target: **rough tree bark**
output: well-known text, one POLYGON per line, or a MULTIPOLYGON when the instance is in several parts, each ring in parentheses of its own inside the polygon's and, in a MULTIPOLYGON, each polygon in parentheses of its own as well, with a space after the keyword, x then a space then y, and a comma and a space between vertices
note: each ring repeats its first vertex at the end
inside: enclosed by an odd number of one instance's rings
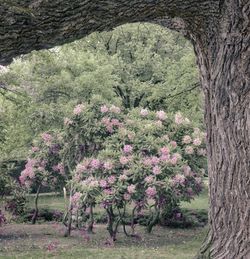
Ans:
POLYGON ((250 179, 249 175, 250 167, 250 0, 144 0, 56 0, 52 1, 42 0, 26 0, 14 1, 0 0, 0 64, 8 64, 17 55, 30 52, 31 50, 51 47, 78 39, 94 31, 109 30, 118 25, 129 22, 145 21, 158 23, 169 28, 181 31, 191 40, 194 46, 200 71, 200 76, 205 98, 205 119, 207 127, 207 138, 209 173, 210 213, 209 218, 210 232, 206 241, 199 254, 199 258, 232 259, 250 258, 249 234, 250 228, 250 179))

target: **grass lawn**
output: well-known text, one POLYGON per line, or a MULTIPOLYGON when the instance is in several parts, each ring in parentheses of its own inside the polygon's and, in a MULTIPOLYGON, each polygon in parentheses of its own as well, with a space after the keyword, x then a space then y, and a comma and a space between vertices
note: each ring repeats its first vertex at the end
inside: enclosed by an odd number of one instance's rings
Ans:
MULTIPOLYGON (((0 258, 24 258, 74 258, 117 259, 131 259, 135 258, 144 259, 156 259, 160 258, 169 259, 186 259, 193 258, 198 250, 206 233, 207 229, 199 227, 200 228, 176 229, 157 226, 150 235, 146 233, 144 228, 140 226, 137 227, 137 232, 141 239, 134 239, 126 237, 121 231, 118 235, 118 240, 114 246, 107 245, 105 241, 108 237, 105 225, 95 225, 95 235, 88 235, 79 231, 73 231, 71 238, 63 238, 64 227, 58 223, 42 223, 37 225, 23 224, 10 224, 0 228, 0 258), (53 246, 49 252, 48 246, 53 246)), ((39 207, 62 210, 64 209, 64 201, 62 196, 58 195, 41 195, 39 202, 39 207)), ((204 191, 200 196, 190 203, 183 202, 181 206, 186 209, 207 210, 208 206, 208 202, 207 191, 204 191)), ((29 197, 29 207, 33 206, 34 197, 29 197)))
POLYGON ((11 224, 1 228, 0 239, 0 258, 65 258, 94 258, 99 259, 110 258, 121 259, 126 258, 130 259, 135 258, 143 259, 146 258, 151 259, 155 258, 176 259, 184 259, 193 258, 200 246, 207 228, 181 229, 173 229, 160 227, 156 227, 150 235, 145 233, 144 228, 138 226, 137 231, 142 239, 133 239, 125 237, 121 232, 118 236, 118 240, 115 246, 108 246, 104 243, 107 238, 107 233, 104 225, 97 225, 95 229, 96 234, 89 236, 78 231, 74 231, 69 239, 62 237, 63 229, 61 224, 50 223, 52 224, 38 224, 34 226, 27 224, 11 224), (53 243, 55 248, 50 251, 48 250, 48 246, 53 243))

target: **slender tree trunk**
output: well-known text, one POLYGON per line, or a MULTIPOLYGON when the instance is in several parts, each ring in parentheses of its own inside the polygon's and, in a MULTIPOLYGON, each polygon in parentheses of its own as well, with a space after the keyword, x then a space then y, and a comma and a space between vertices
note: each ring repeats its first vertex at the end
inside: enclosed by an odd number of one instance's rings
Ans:
POLYGON ((70 191, 69 201, 68 210, 68 219, 67 226, 66 230, 64 234, 64 237, 69 237, 71 233, 72 223, 72 197, 73 191, 72 184, 71 182, 70 191))
POLYGON ((94 217, 93 210, 93 205, 90 205, 89 220, 88 226, 87 229, 88 233, 92 233, 93 234, 94 217))
POLYGON ((35 198, 35 209, 34 213, 32 217, 32 224, 35 224, 36 222, 39 210, 38 207, 38 201, 41 187, 41 183, 38 187, 37 192, 35 198))

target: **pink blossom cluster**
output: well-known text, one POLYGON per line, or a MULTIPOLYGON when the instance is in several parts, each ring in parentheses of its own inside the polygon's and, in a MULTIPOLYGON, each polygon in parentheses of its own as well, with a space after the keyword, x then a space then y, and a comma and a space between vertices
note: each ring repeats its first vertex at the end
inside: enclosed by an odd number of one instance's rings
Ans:
POLYGON ((36 164, 36 160, 30 159, 26 162, 25 168, 21 173, 20 177, 19 178, 21 184, 25 184, 25 181, 28 180, 30 181, 31 180, 35 178, 34 165, 36 164))
POLYGON ((105 105, 103 105, 103 107, 102 105, 100 109, 101 113, 105 113, 109 112, 109 108, 105 105))
POLYGON ((113 175, 112 175, 108 177, 107 180, 110 185, 113 185, 116 181, 116 177, 113 175))
POLYGON ((72 120, 68 118, 64 118, 64 125, 68 126, 73 124, 73 121, 72 120))
POLYGON ((123 148, 123 152, 126 153, 131 153, 133 151, 133 147, 130 145, 125 145, 123 148))
POLYGON ((150 198, 154 198, 156 196, 157 192, 155 187, 148 187, 145 192, 146 192, 146 195, 150 198))
POLYGON ((202 143, 201 139, 200 138, 196 138, 193 140, 193 144, 196 146, 200 146, 202 143))
POLYGON ((173 184, 176 185, 184 185, 186 180, 185 176, 181 174, 176 174, 172 180, 173 180, 173 184))
POLYGON ((109 110, 110 110, 110 112, 117 114, 118 114, 122 111, 121 110, 119 107, 112 105, 109 110))
POLYGON ((101 161, 98 159, 94 159, 91 161, 91 165, 92 169, 100 169, 101 165, 101 161))
POLYGON ((104 169, 108 170, 112 170, 114 165, 113 164, 111 161, 106 161, 106 163, 105 161, 103 165, 104 169))
POLYGON ((80 104, 76 105, 73 111, 74 116, 75 115, 80 115, 78 114, 82 113, 83 109, 84 109, 84 105, 83 104, 80 104))
POLYGON ((71 198, 71 202, 73 207, 77 207, 79 204, 80 198, 81 200, 82 194, 79 192, 78 192, 74 193, 74 194, 71 198))
POLYGON ((149 113, 147 109, 141 109, 140 114, 140 115, 145 117, 145 115, 146 117, 149 113))
POLYGON ((58 164, 53 166, 52 169, 56 172, 58 172, 62 175, 64 175, 64 165, 62 163, 58 163, 58 164))
POLYGON ((156 117, 161 121, 163 121, 167 119, 167 116, 165 112, 161 110, 156 112, 156 117))
POLYGON ((192 146, 187 146, 185 149, 185 153, 191 155, 194 153, 194 150, 192 146))
POLYGON ((34 153, 39 151, 41 149, 39 147, 35 146, 33 146, 31 150, 33 151, 31 152, 35 152, 34 153))
POLYGON ((48 144, 51 143, 52 139, 52 135, 46 132, 45 132, 41 134, 41 138, 42 138, 44 142, 48 144))
POLYGON ((123 174, 119 176, 119 180, 123 182, 127 180, 128 178, 129 177, 125 174, 123 174))
POLYGON ((133 184, 132 184, 128 186, 127 189, 128 193, 130 194, 134 194, 136 191, 136 186, 133 184))
POLYGON ((121 156, 119 159, 119 160, 122 165, 127 165, 131 160, 132 162, 132 156, 121 156))
POLYGON ((161 168, 158 166, 154 166, 153 169, 153 173, 154 175, 158 175, 161 174, 161 168))
POLYGON ((154 180, 153 176, 149 175, 151 176, 148 176, 144 179, 146 183, 150 184, 150 182, 151 184, 154 180))
POLYGON ((192 141, 192 139, 189 135, 185 135, 182 140, 182 143, 186 144, 190 144, 192 141))
POLYGON ((181 113, 179 112, 178 111, 175 115, 175 123, 178 125, 182 124, 184 121, 184 119, 181 113))
POLYGON ((112 119, 109 118, 109 117, 106 117, 102 118, 101 122, 105 125, 107 130, 109 133, 113 133, 114 131, 114 127, 121 127, 122 125, 119 120, 114 118, 112 119))
POLYGON ((99 182, 99 186, 103 188, 106 188, 108 185, 107 181, 103 179, 102 178, 99 182))
POLYGON ((164 155, 168 155, 170 153, 170 149, 166 146, 162 147, 160 150, 160 154, 164 155))

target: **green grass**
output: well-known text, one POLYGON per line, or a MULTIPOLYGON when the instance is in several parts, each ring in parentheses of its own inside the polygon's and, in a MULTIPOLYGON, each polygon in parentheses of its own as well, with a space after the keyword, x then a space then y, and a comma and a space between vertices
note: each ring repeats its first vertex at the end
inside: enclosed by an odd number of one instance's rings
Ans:
POLYGON ((208 210, 208 192, 206 188, 199 196, 189 203, 187 202, 183 202, 181 203, 181 207, 187 209, 204 210, 208 210))
POLYGON ((9 225, 3 228, 2 240, 0 240, 0 258, 89 258, 94 258, 98 259, 111 258, 129 258, 137 258, 142 259, 147 258, 184 259, 193 258, 198 250, 206 232, 206 228, 184 229, 170 229, 157 226, 151 234, 146 234, 143 227, 137 227, 137 233, 141 236, 141 240, 126 237, 121 233, 119 233, 117 243, 111 247, 106 247, 104 242, 107 238, 107 232, 104 225, 98 225, 95 230, 96 234, 90 236, 90 241, 85 241, 79 232, 73 231, 71 238, 62 238, 61 225, 49 224, 43 224, 34 226, 26 224, 20 225, 9 225), (48 244, 56 241, 58 243, 54 251, 47 251, 48 244))
MULTIPOLYGON (((43 223, 35 225, 23 224, 10 224, 5 226, 0 229, 0 258, 20 258, 24 259, 29 258, 62 258, 107 259, 131 259, 135 258, 142 259, 186 259, 193 258, 201 245, 208 228, 201 228, 175 229, 164 227, 156 226, 153 230, 152 234, 145 233, 145 228, 141 226, 137 226, 136 231, 141 236, 140 240, 126 237, 121 230, 118 236, 118 240, 113 247, 108 247, 104 244, 108 237, 105 225, 97 225, 95 230, 96 234, 89 236, 89 240, 84 239, 82 234, 78 231, 73 231, 72 236, 68 238, 63 237, 64 228, 60 223, 43 223), (46 247, 52 242, 58 242, 55 249, 49 252, 46 247)), ((63 210, 65 205, 63 197, 59 195, 41 195, 39 202, 39 208, 46 208, 63 210)), ((183 202, 181 205, 183 209, 207 210, 208 206, 208 200, 207 191, 205 191, 190 203, 183 202)), ((33 203, 34 197, 30 196, 28 206, 33 208, 33 203)))
MULTIPOLYGON (((39 203, 38 203, 40 208, 46 208, 60 210, 64 210, 65 206, 65 202, 63 196, 58 194, 52 195, 41 194, 39 198, 39 203)), ((183 202, 181 203, 181 207, 187 209, 207 210, 208 208, 208 193, 206 188, 200 195, 189 203, 190 202, 183 202)), ((28 207, 33 208, 34 204, 34 196, 28 196, 28 207)))
MULTIPOLYGON (((59 195, 40 195, 39 198, 38 204, 39 208, 46 208, 60 210, 64 210, 65 208, 65 203, 64 199, 62 195, 58 194, 59 195)), ((28 196, 28 207, 33 208, 34 206, 34 196, 28 196)))

